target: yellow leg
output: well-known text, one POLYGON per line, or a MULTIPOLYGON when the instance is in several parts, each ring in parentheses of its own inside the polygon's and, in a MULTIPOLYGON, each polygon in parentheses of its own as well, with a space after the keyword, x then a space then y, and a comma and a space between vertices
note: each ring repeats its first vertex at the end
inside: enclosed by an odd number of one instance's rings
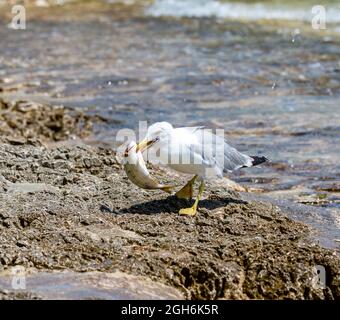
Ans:
POLYGON ((197 177, 197 175, 195 175, 192 179, 188 181, 186 185, 175 194, 177 198, 184 199, 192 199, 193 195, 193 185, 197 177))
POLYGON ((204 182, 202 181, 200 185, 199 190, 197 197, 193 206, 189 208, 184 208, 179 211, 179 214, 188 215, 194 216, 195 215, 197 211, 198 203, 203 193, 204 189, 204 182))

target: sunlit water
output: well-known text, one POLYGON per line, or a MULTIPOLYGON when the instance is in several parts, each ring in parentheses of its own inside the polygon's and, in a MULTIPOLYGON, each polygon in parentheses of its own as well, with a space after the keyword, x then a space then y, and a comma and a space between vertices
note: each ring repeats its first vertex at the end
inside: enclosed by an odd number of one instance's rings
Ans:
POLYGON ((269 165, 250 169, 243 169, 231 175, 232 179, 278 199, 286 199, 326 208, 337 215, 339 211, 340 98, 340 43, 338 29, 339 7, 337 2, 327 2, 330 27, 326 30, 314 30, 309 22, 312 3, 307 1, 295 8, 293 1, 280 8, 278 2, 254 3, 180 0, 166 1, 126 1, 127 5, 99 2, 80 6, 78 2, 74 4, 44 8, 28 7, 27 30, 12 30, 7 27, 10 12, 7 6, 1 8, 4 17, 0 26, 0 96, 19 97, 84 108, 88 113, 98 113, 109 120, 104 126, 97 126, 95 139, 116 146, 115 133, 121 128, 138 128, 138 120, 156 121, 167 120, 176 126, 199 125, 225 129, 227 139, 241 150, 251 155, 264 154, 272 161, 269 165))
POLYGON ((275 0, 269 1, 229 1, 207 0, 159 0, 154 2, 152 6, 148 8, 147 13, 153 16, 194 17, 214 17, 226 19, 265 20, 269 20, 278 19, 296 21, 296 20, 310 22, 317 13, 320 12, 320 8, 312 8, 320 4, 324 6, 328 23, 340 23, 340 4, 336 1, 321 1, 317 2, 308 0, 302 1, 296 1, 292 0, 284 1, 275 0))

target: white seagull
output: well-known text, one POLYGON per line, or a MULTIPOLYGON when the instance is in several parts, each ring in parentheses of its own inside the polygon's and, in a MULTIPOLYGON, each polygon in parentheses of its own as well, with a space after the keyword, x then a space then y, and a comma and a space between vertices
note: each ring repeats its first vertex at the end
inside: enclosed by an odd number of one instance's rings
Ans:
POLYGON ((210 179, 223 178, 224 173, 231 172, 243 167, 251 167, 265 162, 269 159, 263 156, 249 156, 238 151, 234 148, 230 146, 222 136, 216 135, 203 127, 186 127, 174 128, 169 122, 157 122, 150 126, 144 139, 137 144, 137 150, 143 151, 143 156, 149 161, 154 163, 157 162, 167 166, 179 172, 194 175, 194 177, 180 190, 175 194, 179 198, 191 199, 193 192, 193 185, 196 179, 200 180, 199 192, 195 201, 192 207, 181 209, 178 213, 188 215, 196 215, 198 204, 204 189, 204 181, 210 179))

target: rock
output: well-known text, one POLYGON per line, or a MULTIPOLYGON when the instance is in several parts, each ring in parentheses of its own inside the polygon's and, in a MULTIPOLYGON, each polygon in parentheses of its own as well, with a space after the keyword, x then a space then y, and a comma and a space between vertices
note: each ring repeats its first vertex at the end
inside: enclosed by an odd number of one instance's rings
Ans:
POLYGON ((12 136, 14 137, 8 137, 6 138, 9 143, 15 145, 22 145, 27 143, 27 139, 23 137, 16 137, 12 136))
POLYGON ((58 191, 58 188, 52 186, 44 183, 10 183, 7 188, 7 192, 27 193, 44 192, 54 192, 58 191))
POLYGON ((109 242, 111 239, 116 238, 121 238, 121 237, 134 240, 139 240, 143 239, 143 237, 134 232, 127 230, 125 230, 121 228, 116 226, 112 227, 102 226, 92 226, 81 229, 82 233, 89 236, 95 241, 103 240, 104 241, 109 242))
POLYGON ((15 145, 31 144, 39 146, 39 142, 45 142, 66 140, 75 136, 83 138, 89 136, 92 131, 92 122, 91 117, 78 110, 61 106, 51 106, 46 104, 42 104, 29 101, 15 101, 11 102, 0 99, 0 134, 5 142, 15 145))
MULTIPOLYGON (((64 269, 68 273, 63 276, 41 278, 61 286, 67 281, 71 283, 64 297, 71 297, 73 288, 80 299, 82 293, 89 289, 92 297, 114 298, 121 294, 132 298, 135 291, 131 286, 135 281, 142 286, 136 289, 140 294, 147 291, 150 298, 161 297, 171 288, 187 299, 340 299, 340 260, 335 250, 326 249, 313 242, 309 228, 303 224, 290 219, 273 204, 253 198, 244 202, 236 191, 230 191, 230 182, 221 180, 218 184, 208 183, 196 217, 178 216, 178 209, 191 204, 187 201, 164 195, 161 191, 144 191, 131 184, 115 160, 112 164, 104 159, 116 159, 115 151, 86 146, 48 148, 25 145, 0 145, 0 182, 4 190, 0 195, 0 270, 7 270, 16 265, 48 272, 64 269), (325 267, 327 281, 325 290, 314 285, 316 265, 325 267), (117 281, 117 287, 112 287, 113 274, 118 270, 130 276, 143 277, 142 285, 136 277, 117 281), (80 160, 88 159, 89 168, 84 164, 77 166, 80 160), (147 286, 143 281, 147 278, 156 282, 147 286), (98 282, 109 290, 96 287, 94 283, 98 282), (158 289, 160 283, 168 286, 164 289, 158 289), (20 163, 21 171, 13 170, 20 163), (57 153, 65 155, 56 160, 57 153), (79 273, 86 274, 83 279, 79 273)), ((171 183, 174 179, 180 186, 186 182, 184 177, 151 166, 149 171, 164 183, 171 183)), ((29 296, 10 291, 0 297, 6 298, 48 298, 42 279, 29 296)), ((60 297, 60 290, 56 289, 47 294, 60 297)))

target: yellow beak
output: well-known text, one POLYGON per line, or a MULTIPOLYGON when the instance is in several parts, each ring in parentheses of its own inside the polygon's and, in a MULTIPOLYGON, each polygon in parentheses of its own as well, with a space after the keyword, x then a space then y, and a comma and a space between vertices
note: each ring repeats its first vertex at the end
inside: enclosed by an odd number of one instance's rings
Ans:
POLYGON ((142 140, 137 144, 136 151, 137 152, 141 151, 142 152, 147 149, 148 145, 148 143, 147 139, 144 139, 142 140))
POLYGON ((142 152, 149 148, 152 145, 158 140, 154 139, 156 140, 149 140, 149 141, 146 139, 141 140, 138 144, 137 143, 136 152, 142 151, 140 152, 142 152))

